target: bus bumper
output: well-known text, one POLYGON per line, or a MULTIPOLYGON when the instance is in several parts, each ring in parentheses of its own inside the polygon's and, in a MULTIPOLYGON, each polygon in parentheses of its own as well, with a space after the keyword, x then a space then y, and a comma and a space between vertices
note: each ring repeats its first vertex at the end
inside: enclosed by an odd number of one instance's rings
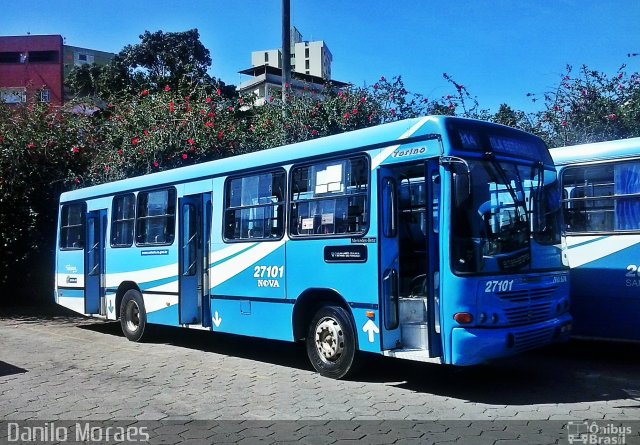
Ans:
POLYGON ((452 346, 451 365, 472 365, 481 363, 490 359, 508 356, 549 344, 568 340, 571 333, 572 319, 568 312, 553 319, 531 325, 506 328, 453 328, 452 333, 452 346))

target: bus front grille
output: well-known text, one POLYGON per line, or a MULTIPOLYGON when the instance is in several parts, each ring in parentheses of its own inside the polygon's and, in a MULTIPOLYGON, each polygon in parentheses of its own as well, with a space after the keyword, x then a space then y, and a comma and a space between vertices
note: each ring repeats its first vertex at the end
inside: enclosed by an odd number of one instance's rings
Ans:
POLYGON ((519 352, 539 347, 547 344, 551 342, 554 335, 554 327, 547 328, 513 334, 513 349, 519 352))
POLYGON ((549 319, 552 315, 551 311, 552 309, 552 302, 541 302, 539 303, 535 303, 523 306, 519 306, 503 309, 509 323, 512 325, 520 325, 540 322, 549 319))
POLYGON ((496 293, 497 297, 504 301, 507 301, 513 303, 519 303, 537 301, 545 299, 552 295, 556 290, 558 286, 551 286, 545 287, 527 289, 496 293))

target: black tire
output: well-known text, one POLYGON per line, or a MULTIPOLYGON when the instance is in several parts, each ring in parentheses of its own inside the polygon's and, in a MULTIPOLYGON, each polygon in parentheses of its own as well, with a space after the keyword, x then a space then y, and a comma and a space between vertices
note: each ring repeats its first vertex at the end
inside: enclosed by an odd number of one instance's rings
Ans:
POLYGON ((120 307, 120 321, 123 333, 131 341, 138 342, 142 340, 146 329, 147 319, 143 300, 140 292, 134 289, 129 289, 124 295, 120 307))
POLYGON ((335 379, 341 379, 353 373, 356 369, 359 360, 354 329, 348 313, 344 308, 337 306, 322 306, 315 314, 311 321, 306 339, 306 346, 307 354, 314 368, 323 376, 335 379))

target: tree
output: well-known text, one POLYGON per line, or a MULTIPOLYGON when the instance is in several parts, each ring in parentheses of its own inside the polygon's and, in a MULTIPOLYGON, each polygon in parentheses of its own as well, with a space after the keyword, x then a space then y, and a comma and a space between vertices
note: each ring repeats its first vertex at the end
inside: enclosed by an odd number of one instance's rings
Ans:
POLYGON ((501 104, 497 113, 494 114, 490 119, 492 122, 508 126, 539 135, 539 132, 532 121, 532 117, 523 111, 515 110, 507 104, 501 104))
POLYGON ((140 37, 140 43, 125 46, 118 56, 120 57, 124 66, 128 67, 130 74, 141 73, 149 88, 157 89, 167 85, 175 89, 179 88, 183 83, 194 79, 203 80, 210 80, 207 71, 212 63, 210 53, 199 40, 199 33, 197 29, 192 29, 184 32, 169 32, 157 31, 153 33, 146 31, 140 37))
POLYGON ((73 68, 65 82, 71 93, 78 97, 95 96, 108 100, 114 97, 122 99, 122 95, 136 96, 139 91, 146 90, 158 91, 168 85, 173 90, 188 94, 194 84, 207 85, 209 93, 220 89, 224 97, 237 97, 236 88, 206 74, 212 63, 210 53, 199 40, 199 33, 197 28, 182 32, 167 32, 159 31, 153 32, 145 31, 140 37, 140 43, 125 46, 107 65, 84 65, 73 68))
POLYGON ((100 131, 95 125, 95 120, 86 115, 69 113, 60 108, 39 104, 28 106, 12 107, 0 104, 0 241, 0 285, 5 290, 0 297, 0 301, 11 298, 16 303, 28 298, 41 300, 50 296, 51 279, 50 274, 53 269, 53 251, 57 213, 56 205, 60 193, 69 188, 88 166, 94 141, 100 131))
POLYGON ((132 75, 120 56, 116 55, 108 65, 87 64, 74 67, 65 80, 65 84, 69 90, 74 96, 83 97, 98 97, 106 99, 110 97, 125 94, 129 94, 139 90, 139 86, 144 82, 140 75, 132 75))
POLYGON ((537 131, 543 134, 550 146, 562 146, 626 138, 640 136, 640 74, 636 73, 627 74, 625 64, 611 76, 584 66, 574 75, 572 66, 567 66, 556 89, 544 94, 545 110, 536 114, 537 131))

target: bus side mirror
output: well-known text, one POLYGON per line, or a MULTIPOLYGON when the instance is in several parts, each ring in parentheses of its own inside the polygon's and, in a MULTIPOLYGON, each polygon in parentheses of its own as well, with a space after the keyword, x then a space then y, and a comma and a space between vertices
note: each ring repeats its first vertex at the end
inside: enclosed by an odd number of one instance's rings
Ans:
POLYGON ((466 172, 461 173, 453 173, 453 196, 455 205, 458 206, 463 205, 471 196, 471 190, 470 175, 466 172))

